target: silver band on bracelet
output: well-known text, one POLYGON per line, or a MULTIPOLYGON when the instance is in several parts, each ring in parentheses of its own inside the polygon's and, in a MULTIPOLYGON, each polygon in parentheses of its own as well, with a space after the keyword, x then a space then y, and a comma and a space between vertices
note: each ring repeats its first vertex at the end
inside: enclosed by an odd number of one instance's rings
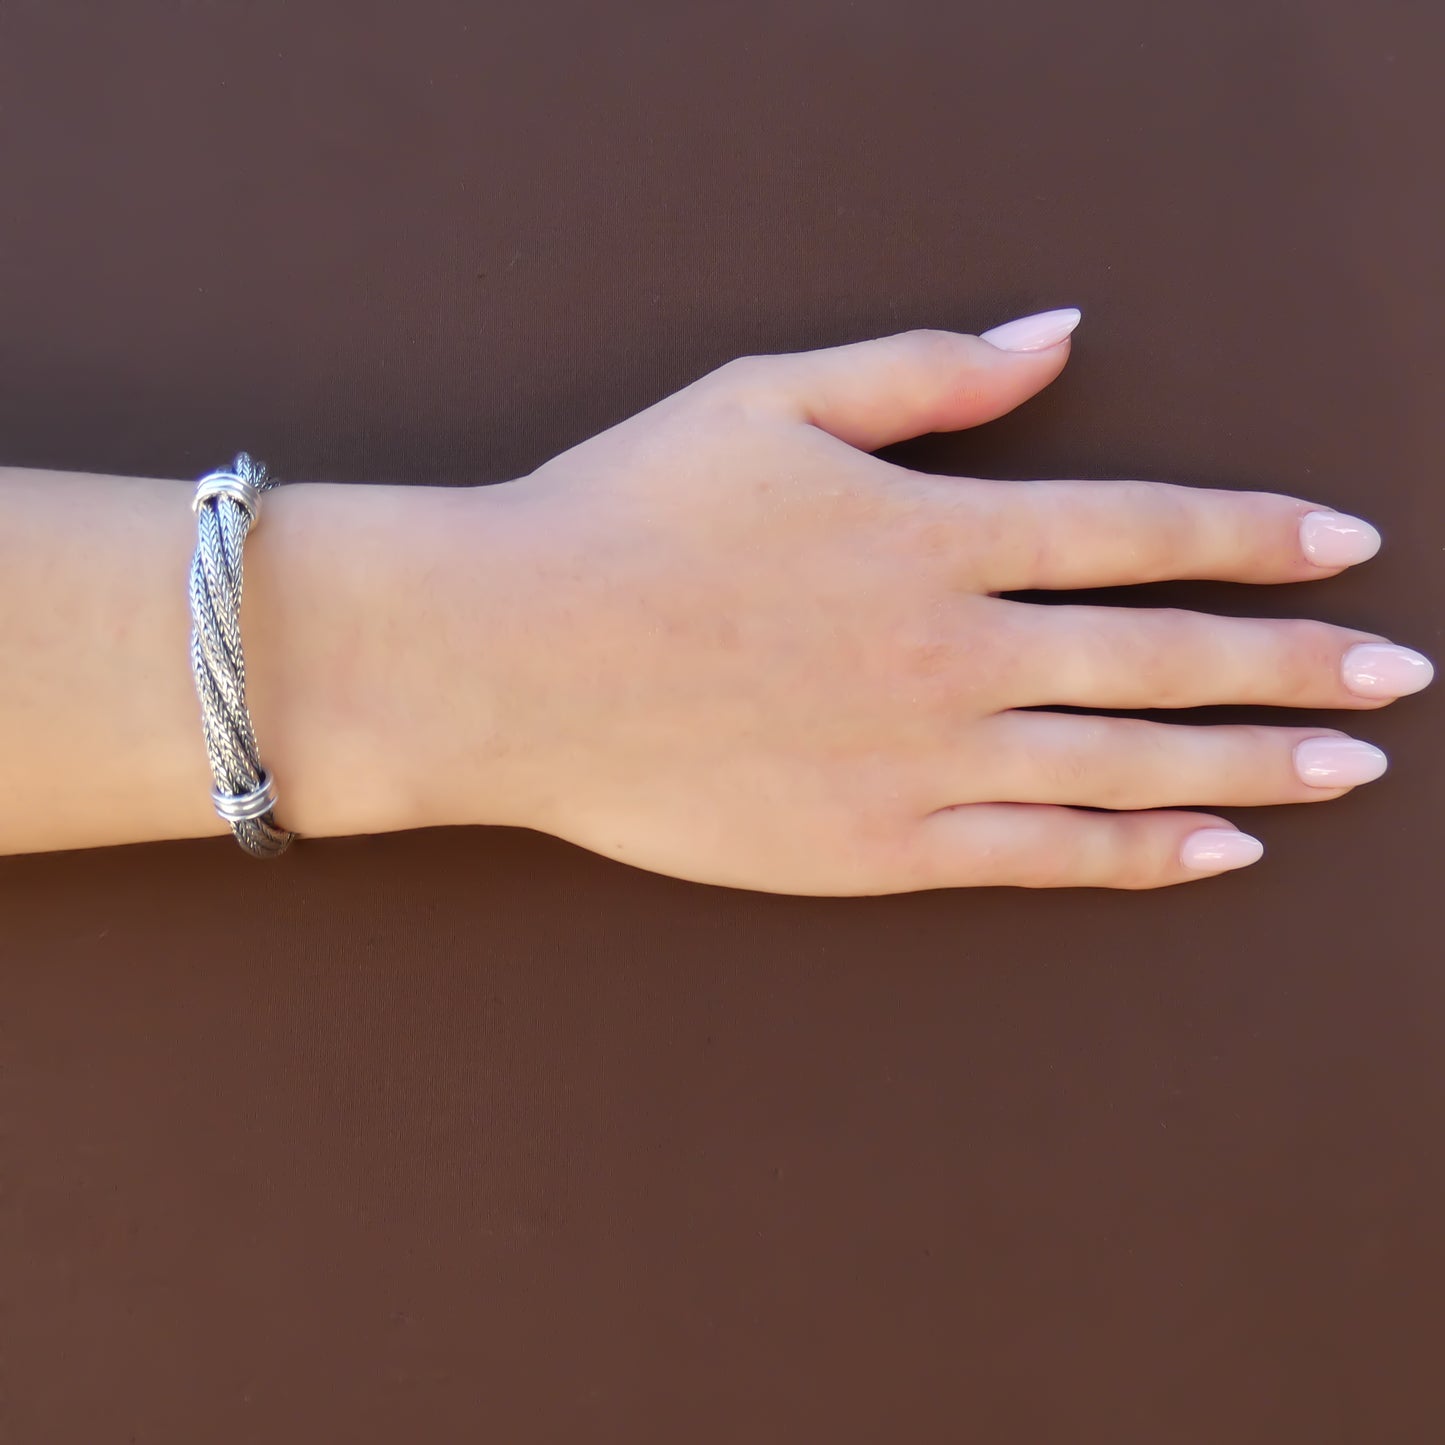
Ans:
POLYGON ((211 796, 217 814, 229 823, 238 842, 253 855, 269 859, 282 853, 297 835, 277 825, 273 813, 278 798, 271 775, 260 763, 253 725, 245 700, 245 666, 240 637, 239 616, 243 582, 243 545, 259 517, 262 493, 274 486, 265 468, 243 452, 237 454, 231 470, 211 472, 199 480, 191 505, 198 519, 198 543, 191 563, 189 591, 192 626, 190 648, 192 670, 201 707, 206 747, 215 784, 211 796))

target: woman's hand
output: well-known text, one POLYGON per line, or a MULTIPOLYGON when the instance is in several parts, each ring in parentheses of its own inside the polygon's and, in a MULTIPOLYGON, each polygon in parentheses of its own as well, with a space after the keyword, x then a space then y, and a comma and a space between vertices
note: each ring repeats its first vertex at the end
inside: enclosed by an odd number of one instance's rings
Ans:
POLYGON ((1029 318, 980 337, 925 329, 820 351, 737 359, 508 486, 476 489, 482 530, 498 525, 508 545, 475 608, 461 608, 443 640, 446 672, 498 677, 482 718, 452 690, 434 815, 448 822, 504 822, 534 827, 643 868, 703 882, 791 894, 870 894, 967 885, 1159 887, 1252 863, 1261 845, 1213 813, 1180 810, 1332 800, 1385 769, 1379 750, 1322 727, 1196 726, 1030 711, 1046 704, 1124 710, 1236 704, 1370 711, 1431 681, 1429 661, 1376 635, 1308 620, 1233 619, 1178 610, 1026 605, 997 594, 1202 577, 1265 584, 1325 578, 1373 554, 1379 538, 1367 524, 1294 497, 1139 482, 1007 482, 923 475, 869 454, 915 434, 977 426, 1018 406, 1062 371, 1077 311, 1029 318), (509 637, 500 642, 494 609, 503 594, 509 637))

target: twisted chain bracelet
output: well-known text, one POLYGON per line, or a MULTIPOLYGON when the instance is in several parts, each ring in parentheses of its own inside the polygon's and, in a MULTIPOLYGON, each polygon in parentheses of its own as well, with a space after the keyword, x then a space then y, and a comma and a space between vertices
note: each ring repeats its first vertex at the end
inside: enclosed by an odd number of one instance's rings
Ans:
POLYGON ((239 628, 244 542, 259 518, 262 493, 276 485, 263 466, 241 451, 229 471, 211 472, 199 480, 191 505, 198 519, 198 542, 190 569, 189 594, 192 623, 190 655, 214 786, 210 797, 218 815, 229 823, 238 842, 255 857, 278 857, 297 835, 279 826, 273 815, 278 797, 270 773, 261 766, 252 720, 245 702, 245 667, 239 628))

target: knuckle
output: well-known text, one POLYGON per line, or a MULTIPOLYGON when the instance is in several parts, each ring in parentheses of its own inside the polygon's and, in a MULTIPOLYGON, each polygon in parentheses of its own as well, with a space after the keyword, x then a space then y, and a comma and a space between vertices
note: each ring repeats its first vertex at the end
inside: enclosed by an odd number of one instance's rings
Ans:
POLYGON ((1192 494, 1184 488, 1141 480, 1124 480, 1103 484, 1080 482, 1047 487, 1040 499, 1064 526, 1074 547, 1117 538, 1127 541, 1131 562, 1140 575, 1166 573, 1176 564, 1188 559, 1198 547, 1198 515, 1192 494))
POLYGON ((1344 689, 1340 670, 1342 653, 1348 644, 1338 629, 1327 623, 1311 620, 1286 620, 1279 623, 1279 644, 1274 662, 1280 691, 1284 696, 1306 698, 1326 695, 1344 689))
POLYGON ((950 642, 931 631, 907 631, 894 642, 895 667, 901 681, 931 689, 940 683, 953 669, 954 649, 950 642))
POLYGON ((1170 843, 1159 847, 1139 847, 1131 850, 1116 863, 1111 886, 1132 891, 1151 890, 1169 885, 1180 880, 1181 869, 1176 855, 1178 851, 1170 843))
POLYGON ((1037 854, 1024 859, 1015 858, 1011 860, 1013 876, 1007 880, 1029 888, 1052 889, 1084 886, 1086 881, 1081 875, 1080 860, 1072 849, 1060 847, 1041 851, 1037 854))
MULTIPOLYGON (((919 327, 896 333, 890 340, 894 359, 910 374, 926 379, 929 386, 938 386, 940 396, 945 389, 956 391, 961 382, 959 378, 960 366, 966 356, 972 339, 961 334, 937 328, 919 327)), ((988 349, 986 343, 978 343, 988 349)))
POLYGON ((925 362, 938 362, 957 359, 960 349, 961 339, 959 334, 939 328, 927 327, 915 327, 898 334, 898 341, 900 345, 917 355, 925 362))
POLYGON ((912 617, 896 625, 888 638, 888 683, 897 697, 952 726, 958 718, 982 706, 1008 687, 1008 680, 1017 674, 1018 657, 999 628, 961 625, 947 617, 945 607, 920 607, 912 617))
POLYGON ((864 777, 851 804, 825 819, 822 831, 835 871, 849 882, 849 891, 874 893, 943 886, 952 881, 944 876, 941 858, 928 830, 918 826, 917 819, 896 803, 896 789, 889 784, 887 770, 864 777))
POLYGON ((1234 493, 1232 510, 1234 525, 1229 541, 1237 555, 1265 570, 1277 572, 1282 564, 1288 569, 1301 560, 1298 527, 1301 508, 1295 500, 1276 494, 1234 493))
POLYGON ((947 567, 950 578, 965 575, 981 560, 996 557, 1005 546, 1015 551, 1025 545, 1040 551, 1046 538, 1044 528, 1020 526, 1017 497, 1008 498, 1011 505, 1001 504, 999 496, 989 490, 993 484, 969 478, 947 478, 947 486, 940 486, 938 477, 898 467, 888 479, 887 493, 895 499, 899 539, 911 558, 930 567, 947 567))
POLYGON ((917 400, 920 415, 937 414, 939 422, 933 428, 924 423, 923 430, 946 429, 958 408, 987 407, 990 398, 989 365, 1000 357, 998 351, 974 335, 921 326, 892 336, 892 358, 897 364, 900 379, 908 380, 917 400))
POLYGON ((1152 707, 1171 708, 1191 705, 1199 688, 1197 660, 1211 656, 1207 637, 1201 636, 1200 623, 1210 621, 1183 608, 1160 608, 1140 616, 1133 625, 1119 629, 1103 659, 1108 668, 1136 676, 1147 686, 1152 707))
POLYGON ((995 871, 1002 875, 1001 881, 1028 888, 1047 889, 1087 886, 1098 859, 1098 837, 1092 836, 1091 818, 1070 807, 1057 805, 1043 805, 1050 814, 1041 833, 1028 843, 1021 839, 1013 839, 1004 854, 995 861, 995 871))
POLYGON ((773 374, 772 357, 761 354, 744 354, 732 358, 717 367, 702 379, 708 390, 746 394, 770 384, 773 374))
POLYGON ((1281 622, 1284 637, 1290 650, 1316 663, 1336 663, 1345 643, 1345 637, 1341 630, 1329 623, 1311 619, 1287 619, 1281 622))
POLYGON ((1091 796, 1098 794, 1103 798, 1099 806, 1111 806, 1109 799, 1120 792, 1119 781, 1088 737, 1040 749, 1030 759, 1031 769, 1035 769, 1050 792, 1067 799, 1079 797, 1086 792, 1091 796))
POLYGON ((1109 819, 1106 838, 1100 842, 1107 886, 1130 890, 1154 889, 1178 880, 1180 870, 1175 826, 1162 815, 1145 813, 1109 819))
POLYGON ((1147 570, 1172 572, 1177 565, 1187 561, 1198 548, 1200 540, 1197 512, 1192 497, 1181 489, 1144 483, 1129 483, 1126 495, 1143 516, 1152 516, 1153 525, 1144 529, 1140 561, 1147 570))

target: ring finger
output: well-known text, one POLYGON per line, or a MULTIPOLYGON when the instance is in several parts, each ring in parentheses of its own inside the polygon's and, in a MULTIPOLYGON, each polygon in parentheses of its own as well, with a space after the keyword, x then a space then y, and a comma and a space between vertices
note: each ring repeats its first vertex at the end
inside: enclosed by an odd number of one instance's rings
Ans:
POLYGON ((1433 675, 1432 663, 1420 654, 1375 635, 1311 620, 1234 618, 1183 610, 1010 603, 1007 621, 1017 665, 1009 680, 1014 706, 1056 705, 1124 709, 1176 708, 1236 704, 1349 709, 1372 709, 1427 686, 1433 675))
POLYGON ((1383 752, 1369 744, 1329 729, 1233 725, 1196 726, 1040 712, 1009 711, 975 723, 980 751, 990 761, 980 772, 985 781, 951 793, 945 775, 940 807, 969 802, 1047 803, 1123 810, 1183 807, 1263 806, 1329 800, 1382 775, 1388 763, 1383 752))

